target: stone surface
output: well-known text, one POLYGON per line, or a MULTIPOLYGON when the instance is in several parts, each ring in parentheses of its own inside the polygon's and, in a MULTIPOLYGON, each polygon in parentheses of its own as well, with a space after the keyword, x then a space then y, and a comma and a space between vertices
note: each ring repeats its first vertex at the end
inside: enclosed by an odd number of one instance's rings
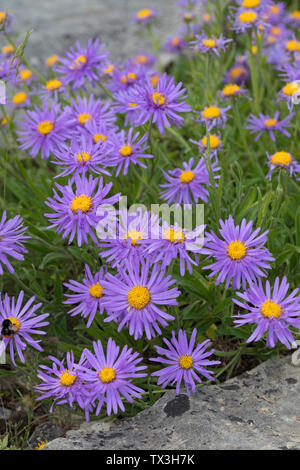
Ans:
POLYGON ((55 439, 44 448, 50 450, 79 449, 126 450, 130 449, 181 450, 212 449, 300 449, 300 367, 292 365, 290 356, 267 361, 251 371, 220 385, 203 386, 196 393, 189 397, 183 391, 177 398, 173 391, 168 392, 150 408, 140 413, 136 417, 112 422, 104 421, 83 424, 79 430, 67 432, 67 438, 55 439))
POLYGON ((34 449, 38 444, 39 443, 43 441, 52 441, 63 434, 63 431, 61 427, 55 424, 49 423, 43 423, 45 424, 38 425, 33 432, 29 439, 29 443, 34 449))
POLYGON ((139 33, 139 29, 133 22, 134 13, 140 9, 150 7, 159 11, 161 15, 160 26, 157 34, 164 39, 175 34, 178 28, 180 21, 178 8, 174 8, 175 0, 84 0, 53 0, 49 2, 38 0, 1 0, 1 9, 7 9, 14 18, 14 30, 20 32, 22 40, 27 30, 34 29, 27 47, 27 56, 34 65, 44 62, 45 58, 54 54, 62 54, 78 40, 83 46, 90 37, 99 37, 107 45, 113 60, 128 58, 144 49, 150 51, 149 43, 139 33))

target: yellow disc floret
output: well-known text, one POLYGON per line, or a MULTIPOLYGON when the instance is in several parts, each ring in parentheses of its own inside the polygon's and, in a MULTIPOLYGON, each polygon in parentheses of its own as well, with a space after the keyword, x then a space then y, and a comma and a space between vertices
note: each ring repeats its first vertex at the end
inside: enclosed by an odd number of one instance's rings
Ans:
POLYGON ((192 182, 195 176, 195 175, 193 171, 188 170, 181 173, 180 178, 180 182, 183 183, 188 183, 192 182))
POLYGON ((179 364, 182 369, 190 369, 193 365, 193 360, 191 356, 187 354, 180 356, 179 360, 179 364))
POLYGON ((102 383, 110 383, 115 380, 116 376, 116 373, 114 369, 110 367, 105 367, 100 371, 98 372, 98 376, 102 383))
POLYGON ((205 119, 212 119, 217 118, 221 115, 221 111, 218 107, 212 106, 208 107, 207 107, 204 109, 202 114, 205 119))
POLYGON ((242 7, 245 8, 254 8, 259 6, 261 2, 261 0, 243 0, 243 2, 242 7))
MULTIPOLYGON (((211 134, 213 135, 209 135, 210 148, 214 149, 219 147, 220 143, 220 139, 215 135, 211 134)), ((207 136, 203 137, 203 138, 201 142, 204 147, 207 147, 207 136)))
POLYGON ((25 81, 29 80, 32 76, 32 72, 28 69, 22 69, 20 70, 19 71, 19 78, 24 81, 25 81))
POLYGON ((139 245, 138 241, 143 239, 143 233, 139 231, 135 230, 137 229, 133 229, 128 232, 127 231, 126 237, 126 241, 128 241, 130 237, 131 242, 131 246, 132 244, 134 246, 139 245))
POLYGON ((2 49, 2 53, 7 54, 12 54, 14 51, 14 46, 10 44, 3 46, 2 49))
POLYGON ((239 260, 244 258, 246 254, 247 250, 247 245, 238 240, 230 242, 230 243, 227 248, 227 253, 229 257, 233 260, 239 260))
POLYGON ((239 20, 243 23, 252 23, 256 21, 257 17, 257 13, 253 11, 249 10, 250 11, 245 11, 240 14, 239 16, 239 20))
POLYGON ((78 115, 78 120, 80 124, 85 125, 88 121, 92 120, 92 116, 88 113, 83 113, 78 115))
POLYGON ((126 157, 131 155, 133 150, 131 146, 132 145, 125 145, 119 150, 121 155, 125 157, 126 157))
POLYGON ((291 96, 298 92, 299 88, 299 84, 295 82, 291 82, 289 83, 283 87, 282 91, 284 95, 291 96))
POLYGON ((15 94, 14 95, 12 100, 15 105, 19 105, 24 103, 25 102, 27 98, 27 94, 24 92, 19 92, 15 94))
POLYGON ((52 67, 55 63, 59 61, 59 57, 57 55, 53 55, 49 57, 46 60, 46 64, 48 67, 52 67))
POLYGON ((275 119, 266 119, 264 122, 265 126, 269 128, 272 127, 273 127, 277 124, 277 120, 275 119))
POLYGON ((271 299, 265 301, 261 307, 261 312, 264 316, 268 318, 272 317, 279 318, 281 314, 282 309, 281 309, 280 305, 279 305, 271 299))
POLYGON ((40 123, 37 128, 39 133, 43 135, 49 134, 53 129, 54 127, 53 123, 50 121, 44 121, 40 123))
POLYGON ((277 152, 271 156, 271 162, 274 164, 287 166, 288 165, 292 162, 292 158, 290 154, 290 153, 283 151, 279 151, 281 152, 277 152))
POLYGON ((92 206, 92 198, 87 196, 83 194, 79 196, 77 196, 75 197, 72 202, 71 206, 71 210, 76 213, 79 210, 84 213, 88 212, 92 206))
POLYGON ((287 41, 286 48, 286 49, 293 52, 300 51, 300 42, 296 40, 292 40, 288 42, 287 41))
POLYGON ((226 96, 233 96, 240 92, 240 87, 236 84, 227 84, 223 89, 222 93, 226 96))
POLYGON ((65 370, 64 372, 60 374, 60 385, 65 386, 69 386, 73 385, 76 379, 76 375, 69 370, 65 370))
POLYGON ((163 234, 163 238, 171 242, 172 243, 180 243, 184 242, 185 238, 185 236, 182 230, 181 229, 177 230, 174 230, 174 228, 170 228, 170 229, 165 230, 163 234))
POLYGON ((141 286, 134 286, 128 293, 127 299, 131 307, 136 308, 134 309, 140 310, 147 306, 150 301, 150 294, 149 290, 145 287, 140 285, 141 286))
POLYGON ((21 325, 21 324, 18 318, 13 317, 9 317, 9 319, 15 330, 19 330, 21 325))
POLYGON ((101 134, 95 134, 93 137, 94 142, 97 143, 100 139, 102 143, 106 141, 107 139, 107 137, 105 135, 101 134))
POLYGON ((82 164, 86 162, 91 159, 91 157, 90 153, 86 152, 78 152, 77 155, 77 161, 81 164, 82 164))
POLYGON ((92 297, 97 298, 101 298, 103 295, 103 287, 97 281, 97 283, 92 285, 89 289, 89 293, 92 297))
POLYGON ((210 38, 206 39, 205 38, 202 42, 205 47, 211 48, 215 47, 216 43, 216 41, 214 39, 210 38))
POLYGON ((48 81, 47 81, 45 86, 47 90, 52 91, 58 89, 62 86, 62 83, 57 79, 52 79, 48 81))
POLYGON ((149 9, 142 9, 137 12, 137 17, 142 20, 148 18, 152 16, 152 11, 149 9))
POLYGON ((163 94, 159 92, 156 92, 152 94, 152 98, 153 102, 156 106, 160 106, 164 105, 165 101, 165 98, 163 94))

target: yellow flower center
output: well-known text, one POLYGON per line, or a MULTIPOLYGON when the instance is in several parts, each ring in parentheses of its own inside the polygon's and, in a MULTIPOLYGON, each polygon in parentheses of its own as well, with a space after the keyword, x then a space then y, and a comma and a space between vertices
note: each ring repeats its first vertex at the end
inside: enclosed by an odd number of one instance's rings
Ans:
POLYGON ((14 46, 10 44, 3 46, 2 49, 2 53, 6 54, 10 54, 14 52, 14 46))
POLYGON ((76 213, 79 210, 84 213, 88 212, 92 206, 92 199, 89 197, 83 194, 79 196, 77 196, 75 197, 72 202, 71 206, 71 210, 76 213))
POLYGON ((290 17, 293 19, 300 20, 300 12, 299 10, 297 11, 298 10, 291 12, 290 17))
POLYGON ((132 147, 129 145, 124 145, 120 150, 120 154, 125 157, 130 156, 132 153, 132 147))
POLYGON ((39 133, 43 135, 49 134, 53 129, 54 127, 53 123, 50 121, 44 121, 40 123, 37 128, 39 133))
POLYGON ((241 75, 244 71, 244 69, 240 67, 238 67, 234 68, 231 72, 231 77, 234 78, 235 78, 241 75))
POLYGON ((12 324, 15 328, 15 329, 19 330, 21 325, 20 321, 18 321, 20 320, 14 317, 9 317, 9 319, 12 324))
POLYGON ((273 27, 271 30, 271 34, 275 35, 277 36, 281 34, 281 29, 278 27, 273 27))
POLYGON ((86 57, 85 55, 82 55, 78 56, 75 60, 75 64, 70 67, 72 69, 77 69, 82 67, 87 61, 86 57))
POLYGON ((204 109, 202 114, 205 119, 209 119, 218 118, 221 114, 220 108, 212 106, 204 109))
POLYGON ((298 84, 294 82, 290 82, 290 83, 283 87, 282 91, 285 95, 290 96, 298 92, 299 88, 299 84, 298 84))
POLYGON ((127 231, 126 238, 127 242, 130 237, 131 241, 131 244, 134 246, 139 245, 138 240, 142 240, 143 238, 143 233, 139 231, 135 230, 137 229, 133 229, 128 232, 127 231))
POLYGON ((6 15, 6 13, 2 11, 0 11, 0 23, 3 21, 6 15))
POLYGON ((48 440, 44 441, 39 442, 37 446, 36 445, 36 450, 42 450, 48 442, 48 440))
POLYGON ((146 64, 148 61, 147 57, 144 55, 137 55, 134 60, 134 64, 146 64))
POLYGON ((273 164, 277 164, 287 166, 285 165, 289 165, 292 161, 292 158, 290 154, 289 153, 284 151, 280 151, 272 155, 271 160, 273 164))
POLYGON ((159 76, 158 75, 154 75, 151 79, 151 83, 153 87, 156 87, 159 79, 159 76))
POLYGON ((141 286, 134 286, 128 293, 127 299, 131 307, 136 308, 134 309, 140 310, 147 306, 150 301, 150 294, 149 290, 145 287, 141 286))
POLYGON ((28 69, 21 69, 19 72, 19 78, 24 81, 26 81, 32 77, 32 72, 28 69))
POLYGON ((61 375, 60 373, 60 385, 65 386, 72 386, 76 379, 76 375, 74 374, 69 370, 65 370, 61 375))
POLYGON ((179 364, 182 369, 190 369, 193 365, 193 360, 191 356, 187 354, 185 354, 179 358, 179 364))
POLYGON ((289 41, 286 45, 286 49, 293 52, 298 51, 300 51, 300 42, 296 40, 293 40, 289 41))
POLYGON ((127 82, 127 76, 125 75, 124 74, 121 78, 121 82, 124 84, 128 83, 127 82))
POLYGON ((77 156, 77 161, 81 164, 85 163, 86 162, 91 159, 91 155, 87 152, 83 152, 79 153, 78 151, 77 156))
POLYGON ((227 249, 227 253, 231 259, 236 260, 241 259, 245 257, 248 246, 243 243, 237 240, 236 241, 232 241, 228 246, 227 249))
POLYGON ((46 60, 46 65, 50 67, 54 65, 59 59, 60 58, 56 55, 53 55, 49 57, 46 60))
POLYGON ((253 11, 243 11, 239 16, 239 20, 243 23, 254 23, 257 18, 257 13, 253 11))
POLYGON ((88 113, 82 113, 84 114, 79 114, 78 116, 78 120, 80 124, 85 125, 88 121, 92 120, 92 116, 88 113))
POLYGON ((105 67, 104 71, 106 74, 110 74, 115 70, 115 66, 112 64, 110 64, 106 69, 105 67))
POLYGON ((24 92, 18 92, 20 93, 16 93, 13 97, 13 103, 17 105, 21 104, 25 102, 27 98, 27 94, 24 92))
POLYGON ((245 8, 254 8, 260 5, 260 0, 243 0, 243 2, 242 7, 245 8))
POLYGON ((175 230, 172 228, 165 230, 163 234, 164 239, 165 239, 171 242, 172 243, 183 243, 185 239, 185 236, 182 230, 181 229, 177 230, 175 230))
POLYGON ((175 45, 175 47, 179 45, 180 41, 181 40, 177 37, 173 37, 175 38, 172 38, 171 42, 174 47, 175 45))
POLYGON ((253 55, 256 55, 257 53, 257 46, 256 45, 252 45, 251 50, 253 55))
MULTIPOLYGON (((210 148, 214 149, 219 147, 220 143, 220 139, 217 136, 213 135, 209 135, 210 147, 210 148)), ((203 146, 206 147, 207 147, 207 136, 203 137, 202 141, 201 141, 203 146)))
POLYGON ((266 119, 264 122, 265 126, 268 127, 273 127, 277 124, 277 120, 275 119, 266 119))
POLYGON ((102 142, 102 143, 106 141, 107 139, 108 138, 104 135, 102 134, 95 134, 93 137, 94 142, 97 143, 100 139, 102 142))
POLYGON ((132 102, 130 102, 128 103, 129 107, 132 107, 133 108, 137 106, 137 104, 132 102))
POLYGON ((145 19, 152 16, 152 11, 149 9, 143 9, 139 11, 138 11, 137 15, 139 19, 145 19))
POLYGON ((277 14, 279 11, 279 7, 277 6, 273 6, 270 8, 270 12, 273 14, 277 14))
POLYGON ((181 173, 180 178, 180 182, 183 183, 189 183, 193 180, 195 176, 193 171, 189 171, 189 170, 181 173))
POLYGON ((89 293, 92 297, 97 298, 101 298, 103 295, 103 287, 101 286, 100 285, 98 281, 97 283, 92 285, 89 289, 89 293))
POLYGON ((232 96, 234 95, 240 91, 240 87, 238 85, 234 84, 229 84, 225 86, 223 90, 223 94, 226 96, 232 96))
POLYGON ((261 312, 265 317, 270 318, 268 317, 273 317, 277 318, 280 317, 281 313, 281 307, 277 303, 272 301, 272 299, 267 300, 269 301, 265 301, 261 307, 261 312))
POLYGON ((45 84, 46 89, 50 91, 58 89, 62 86, 62 83, 57 79, 52 79, 48 81, 47 80, 46 86, 45 84))
POLYGON ((116 373, 114 369, 109 367, 105 367, 98 373, 99 379, 100 379, 102 383, 110 383, 115 380, 116 376, 116 373))
POLYGON ((163 94, 159 92, 154 92, 152 95, 152 99, 154 104, 157 106, 162 106, 165 102, 165 98, 163 94))
POLYGON ((216 43, 214 39, 210 38, 206 39, 205 39, 202 41, 203 45, 209 48, 214 48, 216 43))

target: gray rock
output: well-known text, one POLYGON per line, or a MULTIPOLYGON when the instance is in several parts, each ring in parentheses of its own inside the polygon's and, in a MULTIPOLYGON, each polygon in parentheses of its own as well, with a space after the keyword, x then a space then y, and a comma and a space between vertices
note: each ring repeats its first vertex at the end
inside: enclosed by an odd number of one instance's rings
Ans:
POLYGON ((9 409, 3 408, 5 407, 0 407, 0 420, 4 420, 5 421, 9 420, 12 414, 12 411, 9 409))
POLYGON ((29 443, 34 449, 38 444, 39 443, 43 441, 52 441, 59 437, 63 434, 63 429, 59 426, 55 424, 49 423, 43 423, 45 424, 38 425, 33 432, 29 439, 29 443))
POLYGON ((110 421, 100 421, 82 425, 79 430, 68 432, 66 438, 53 440, 44 448, 50 450, 84 449, 121 450, 131 449, 180 450, 209 449, 300 449, 300 367, 292 365, 290 356, 269 360, 250 371, 219 385, 211 385, 200 387, 196 393, 189 397, 184 391, 176 397, 174 391, 168 392, 150 408, 129 419, 110 421))
POLYGON ((78 40, 83 46, 90 37, 100 37, 111 53, 113 60, 127 58, 143 50, 151 51, 149 42, 139 34, 140 29, 133 23, 133 16, 136 11, 149 6, 161 13, 160 25, 157 33, 163 40, 175 34, 181 22, 179 15, 180 10, 174 7, 174 0, 153 0, 149 1, 133 0, 53 0, 49 2, 37 0, 1 0, 1 9, 7 9, 14 18, 13 26, 15 31, 20 33, 20 38, 24 38, 27 30, 34 29, 29 41, 26 54, 31 63, 35 65, 45 61, 48 56, 55 54, 61 55, 78 40))

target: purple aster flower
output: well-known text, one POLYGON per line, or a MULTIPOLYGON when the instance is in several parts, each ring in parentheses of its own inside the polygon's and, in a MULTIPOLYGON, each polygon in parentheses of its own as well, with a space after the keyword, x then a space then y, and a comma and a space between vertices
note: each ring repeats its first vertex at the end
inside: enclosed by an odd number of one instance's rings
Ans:
POLYGON ((150 54, 143 51, 140 51, 138 54, 131 59, 133 64, 136 66, 146 67, 148 68, 154 65, 156 61, 156 57, 154 54, 150 54))
POLYGON ((63 96, 63 94, 68 96, 68 91, 66 85, 63 84, 62 79, 56 78, 54 77, 50 79, 43 85, 41 92, 40 90, 40 95, 43 100, 47 100, 54 99, 55 101, 59 101, 59 97, 61 93, 63 96))
POLYGON ((204 33, 200 35, 196 35, 196 39, 190 43, 191 48, 195 50, 203 53, 210 52, 216 54, 220 58, 220 51, 224 51, 226 48, 228 43, 232 41, 231 39, 225 39, 221 33, 219 38, 213 36, 209 37, 204 33))
POLYGON ((281 168, 286 170, 289 172, 290 176, 294 175, 299 172, 299 166, 298 162, 294 159, 290 153, 285 151, 280 151, 270 155, 267 151, 268 161, 269 171, 266 177, 267 178, 271 179, 272 173, 276 168, 281 168))
POLYGON ((287 102, 288 108, 291 111, 293 107, 295 99, 295 98, 299 98, 300 94, 300 84, 296 81, 291 81, 293 82, 289 82, 280 90, 278 98, 279 100, 283 100, 287 102))
POLYGON ((116 102, 114 105, 114 110, 119 113, 125 114, 125 119, 124 126, 126 127, 129 123, 132 125, 134 124, 137 118, 140 107, 137 103, 138 99, 138 94, 135 87, 125 90, 121 91, 115 93, 114 97, 116 102))
POLYGON ((16 73, 18 61, 15 59, 8 58, 4 55, 0 56, 0 79, 5 81, 11 84, 14 84, 16 80, 16 73))
POLYGON ((276 111, 273 118, 268 115, 259 114, 259 117, 257 117, 252 114, 250 116, 246 128, 250 130, 251 133, 257 133, 257 137, 256 135, 255 140, 256 142, 264 132, 268 132, 273 142, 275 141, 274 131, 278 131, 289 137, 290 137, 290 133, 285 130, 284 127, 288 127, 290 124, 290 120, 294 115, 294 113, 291 113, 285 118, 281 121, 279 121, 279 111, 276 111))
POLYGON ((55 211, 44 215, 53 223, 47 228, 56 228, 57 233, 62 235, 63 239, 69 236, 69 245, 72 241, 77 233, 77 243, 79 247, 84 243, 88 244, 88 234, 95 243, 98 243, 94 232, 98 223, 106 216, 104 215, 97 215, 97 210, 100 205, 111 205, 115 203, 119 200, 119 193, 106 199, 106 197, 112 186, 112 182, 104 186, 102 177, 94 179, 90 174, 88 180, 85 176, 75 175, 65 187, 55 183, 61 195, 54 189, 54 198, 48 198, 46 204, 55 211))
POLYGON ((197 332, 196 327, 192 333, 190 341, 188 341, 186 332, 180 329, 178 333, 178 340, 173 330, 171 341, 165 338, 162 339, 168 348, 163 348, 155 345, 156 352, 164 357, 152 358, 149 360, 168 365, 164 368, 151 374, 158 377, 158 383, 162 388, 166 388, 169 384, 173 385, 176 384, 176 394, 180 394, 180 387, 182 382, 184 383, 186 390, 189 395, 196 390, 196 386, 195 381, 201 383, 202 381, 198 374, 204 377, 208 380, 214 381, 213 371, 205 369, 209 366, 220 364, 220 361, 213 361, 206 359, 214 353, 214 348, 207 352, 207 348, 211 346, 211 341, 207 340, 195 346, 197 332))
POLYGON ((56 160, 51 162, 60 166, 63 170, 56 178, 60 176, 66 176, 72 174, 83 174, 89 171, 98 174, 102 173, 110 176, 110 173, 104 168, 108 163, 108 159, 104 153, 103 155, 102 141, 100 138, 96 144, 91 136, 81 133, 73 136, 69 144, 65 143, 58 148, 53 150, 53 154, 56 160))
POLYGON ((220 91, 221 100, 231 99, 242 96, 246 96, 247 90, 243 88, 239 85, 235 83, 229 83, 225 85, 225 87, 220 91))
POLYGON ((152 233, 156 230, 156 226, 158 226, 159 221, 159 217, 149 212, 138 210, 135 214, 130 213, 126 210, 122 210, 119 214, 116 229, 113 235, 115 236, 99 242, 100 248, 107 248, 107 249, 99 253, 100 257, 105 259, 113 267, 126 265, 127 263, 131 264, 135 264, 137 259, 142 259, 146 257, 144 241, 149 239, 152 233))
POLYGON ((193 8, 198 4, 200 0, 177 0, 177 5, 184 8, 188 8, 192 9, 193 8))
POLYGON ((183 101, 186 97, 185 92, 185 88, 181 89, 182 83, 175 84, 174 78, 164 73, 158 80, 157 84, 155 88, 149 78, 146 79, 143 86, 138 86, 139 99, 137 103, 140 107, 138 116, 136 121, 136 125, 141 125, 150 120, 157 125, 159 132, 163 135, 165 126, 169 127, 174 123, 180 128, 183 122, 183 117, 178 114, 179 113, 192 111, 191 110, 190 106, 183 101))
POLYGON ((31 94, 26 92, 23 90, 14 90, 14 91, 8 99, 7 104, 12 107, 13 110, 22 109, 27 108, 31 106, 31 94))
POLYGON ((101 283, 104 278, 104 271, 101 266, 100 270, 93 276, 88 265, 85 265, 85 276, 82 283, 72 280, 63 284, 75 293, 71 294, 64 294, 68 299, 62 303, 70 305, 75 304, 79 304, 68 312, 71 316, 75 316, 79 314, 85 319, 88 318, 87 324, 87 328, 89 328, 95 316, 98 311, 102 315, 104 311, 103 298, 104 295, 101 283))
POLYGON ((147 71, 147 69, 139 64, 134 64, 132 60, 128 60, 121 69, 116 69, 113 74, 111 81, 108 85, 108 88, 114 93, 121 91, 125 91, 130 89, 144 82, 147 71))
POLYGON ((49 322, 43 321, 50 315, 47 313, 40 315, 36 315, 36 311, 41 307, 42 303, 32 305, 35 299, 35 296, 28 300, 23 307, 22 304, 25 292, 21 291, 16 301, 14 296, 10 299, 6 293, 3 300, 0 294, 0 317, 2 342, 0 344, 0 356, 9 345, 11 359, 14 365, 16 365, 14 357, 14 347, 15 347, 21 362, 25 362, 23 352, 26 348, 26 343, 39 351, 44 351, 39 344, 41 340, 36 340, 31 337, 31 334, 43 335, 46 333, 39 329, 49 324, 49 322))
POLYGON ((263 27, 267 24, 263 20, 259 10, 255 9, 256 8, 250 9, 239 8, 237 9, 232 9, 232 28, 238 33, 244 34, 247 30, 255 29, 260 33, 260 27, 263 27))
POLYGON ((64 84, 71 84, 73 90, 79 87, 84 87, 86 79, 94 86, 94 83, 99 80, 99 74, 104 61, 107 60, 108 54, 104 49, 106 47, 104 44, 100 44, 99 38, 95 39, 96 40, 90 39, 87 44, 83 49, 77 40, 74 47, 71 47, 69 52, 66 53, 66 57, 60 57, 60 63, 55 67, 54 72, 62 76, 62 80, 64 84))
POLYGON ((52 412, 55 404, 69 404, 70 407, 77 403, 81 408, 85 410, 87 419, 88 421, 88 412, 93 408, 86 404, 86 394, 85 392, 86 386, 80 378, 79 378, 77 369, 78 365, 82 365, 84 358, 80 359, 79 364, 75 364, 73 351, 66 353, 66 359, 61 361, 50 355, 49 359, 53 361, 51 367, 40 365, 40 369, 38 371, 38 378, 42 380, 42 383, 34 387, 36 392, 40 394, 36 401, 47 399, 54 399, 49 411, 52 412))
POLYGON ((0 223, 0 275, 4 274, 2 265, 6 266, 6 267, 10 273, 14 273, 14 269, 7 257, 11 257, 22 261, 24 258, 23 254, 28 252, 25 248, 23 244, 24 241, 31 238, 30 236, 25 236, 24 234, 27 229, 28 228, 23 226, 23 219, 18 215, 11 219, 6 220, 6 211, 4 211, 0 223))
POLYGON ((21 129, 17 132, 19 136, 18 141, 22 150, 29 150, 29 153, 34 159, 40 151, 42 159, 47 159, 52 151, 66 140, 71 137, 72 133, 70 126, 71 126, 71 122, 67 112, 61 112, 59 104, 53 103, 51 105, 51 109, 49 110, 46 102, 44 102, 41 109, 36 105, 33 110, 27 111, 18 124, 20 125, 21 129))
POLYGON ((230 105, 225 108, 221 108, 217 106, 209 106, 204 108, 204 110, 200 112, 200 114, 199 118, 194 120, 205 125, 209 131, 214 127, 218 127, 223 128, 227 120, 227 112, 230 108, 230 105))
POLYGON ((123 129, 117 134, 112 135, 111 138, 112 147, 109 153, 111 163, 109 164, 116 167, 116 176, 118 176, 123 167, 123 175, 127 174, 130 163, 137 165, 146 169, 146 165, 139 160, 142 158, 154 158, 153 155, 144 153, 149 147, 147 144, 148 135, 146 134, 140 139, 138 140, 139 136, 139 132, 134 132, 134 128, 130 128, 127 135, 123 129))
POLYGON ((22 83, 27 85, 28 86, 31 84, 34 79, 34 77, 32 71, 28 69, 21 66, 21 67, 18 68, 18 74, 16 79, 17 83, 22 83))
POLYGON ((235 315, 236 320, 233 321, 237 327, 247 324, 257 324, 257 325, 251 336, 247 339, 247 343, 254 341, 259 341, 267 331, 267 340, 266 345, 272 347, 279 341, 289 349, 296 344, 292 333, 289 328, 292 327, 300 329, 300 296, 296 295, 299 289, 296 289, 286 297, 289 287, 285 276, 280 283, 279 277, 276 277, 275 283, 272 290, 268 280, 264 289, 260 278, 258 284, 252 283, 246 292, 235 292, 243 301, 233 299, 233 302, 243 309, 248 310, 248 313, 235 315))
POLYGON ((134 20, 134 22, 138 24, 149 25, 153 23, 158 17, 158 13, 154 10, 149 8, 144 8, 146 9, 142 9, 135 13, 134 20))
POLYGON ((268 7, 265 12, 265 18, 268 23, 273 24, 283 23, 287 21, 286 12, 286 5, 282 2, 277 3, 273 2, 268 2, 268 7))
POLYGON ((196 253, 201 251, 203 244, 203 236, 204 226, 200 226, 192 231, 182 229, 177 223, 171 226, 166 222, 164 221, 159 229, 158 237, 154 239, 152 238, 145 243, 145 254, 152 256, 154 264, 161 262, 163 268, 167 268, 175 258, 179 260, 181 276, 184 276, 186 267, 191 275, 192 273, 192 266, 196 266, 200 263, 196 253))
POLYGON ((299 81, 300 79, 300 65, 299 67, 300 53, 299 55, 298 64, 296 61, 294 64, 290 64, 289 62, 282 64, 280 68, 280 74, 284 81, 290 82, 299 81))
POLYGON ((145 391, 132 383, 133 379, 144 377, 148 374, 141 372, 147 367, 139 364, 142 360, 138 353, 134 351, 126 345, 120 353, 120 347, 116 345, 115 341, 109 338, 105 354, 101 341, 93 342, 94 354, 85 349, 84 354, 90 367, 80 366, 78 367, 81 380, 85 382, 90 391, 87 395, 91 403, 98 401, 95 415, 99 414, 104 403, 106 407, 107 413, 110 417, 112 411, 117 415, 118 409, 126 411, 121 398, 122 395, 129 403, 133 403, 134 398, 140 398, 145 391))
POLYGON ((150 262, 137 260, 134 264, 127 263, 126 269, 118 268, 118 276, 112 276, 109 272, 103 284, 106 294, 105 307, 108 312, 112 312, 105 320, 105 322, 115 321, 119 323, 118 332, 125 326, 129 328, 129 334, 133 336, 135 340, 142 337, 144 330, 148 340, 162 332, 158 324, 159 323, 164 327, 168 326, 166 320, 174 320, 173 316, 164 311, 159 307, 164 306, 178 305, 176 299, 181 292, 175 287, 171 287, 177 282, 169 276, 165 274, 165 269, 158 265, 150 266, 150 262))
POLYGON ((227 83, 235 83, 239 85, 243 84, 249 80, 249 71, 247 61, 245 60, 245 61, 240 63, 236 62, 233 67, 232 66, 226 74, 225 73, 224 82, 227 83))
POLYGON ((300 23, 300 10, 295 10, 293 11, 288 13, 288 15, 287 20, 292 27, 299 27, 300 23))
POLYGON ((104 103, 104 105, 100 99, 95 99, 92 93, 87 100, 86 95, 82 98, 79 96, 72 100, 72 106, 65 108, 68 113, 72 123, 79 130, 86 130, 87 124, 91 122, 95 122, 99 125, 113 126, 116 118, 114 111, 111 107, 110 103, 104 103))
MULTIPOLYGON (((216 157, 217 157, 218 151, 221 151, 223 148, 221 140, 221 136, 218 134, 209 134, 209 138, 210 154, 211 158, 216 157)), ((192 139, 190 139, 191 142, 198 146, 199 155, 200 154, 201 154, 205 151, 207 151, 207 136, 204 136, 203 138, 198 141, 196 141, 192 139)))
POLYGON ((220 231, 221 239, 213 232, 207 233, 202 251, 209 258, 213 257, 216 262, 202 268, 212 270, 208 277, 217 276, 215 281, 216 285, 222 283, 226 280, 225 288, 227 289, 232 279, 232 284, 234 289, 239 289, 242 281, 243 289, 246 289, 246 283, 250 283, 260 278, 266 276, 266 270, 271 268, 269 262, 274 260, 273 256, 265 246, 268 230, 258 235, 261 229, 259 228, 252 232, 253 221, 247 222, 244 218, 240 226, 234 224, 234 220, 231 215, 225 222, 219 220, 221 227, 220 231))
POLYGON ((182 52, 186 49, 187 45, 186 41, 182 38, 178 36, 176 36, 171 38, 170 38, 165 42, 164 47, 165 50, 172 53, 184 53, 182 52))
POLYGON ((4 11, 0 11, 0 34, 5 34, 10 32, 11 31, 11 27, 12 17, 11 15, 4 11))
MULTIPOLYGON (((210 186, 209 175, 206 165, 205 159, 202 157, 194 168, 194 159, 192 158, 187 162, 183 162, 184 169, 177 168, 166 173, 164 170, 162 170, 167 183, 161 184, 160 187, 165 188, 161 193, 160 196, 167 201, 168 205, 173 202, 177 204, 185 203, 183 204, 197 204, 201 200, 207 203, 208 201, 208 191, 206 187, 210 186)), ((215 162, 211 161, 211 168, 215 179, 218 179, 220 176, 216 174, 220 169, 215 162)))

